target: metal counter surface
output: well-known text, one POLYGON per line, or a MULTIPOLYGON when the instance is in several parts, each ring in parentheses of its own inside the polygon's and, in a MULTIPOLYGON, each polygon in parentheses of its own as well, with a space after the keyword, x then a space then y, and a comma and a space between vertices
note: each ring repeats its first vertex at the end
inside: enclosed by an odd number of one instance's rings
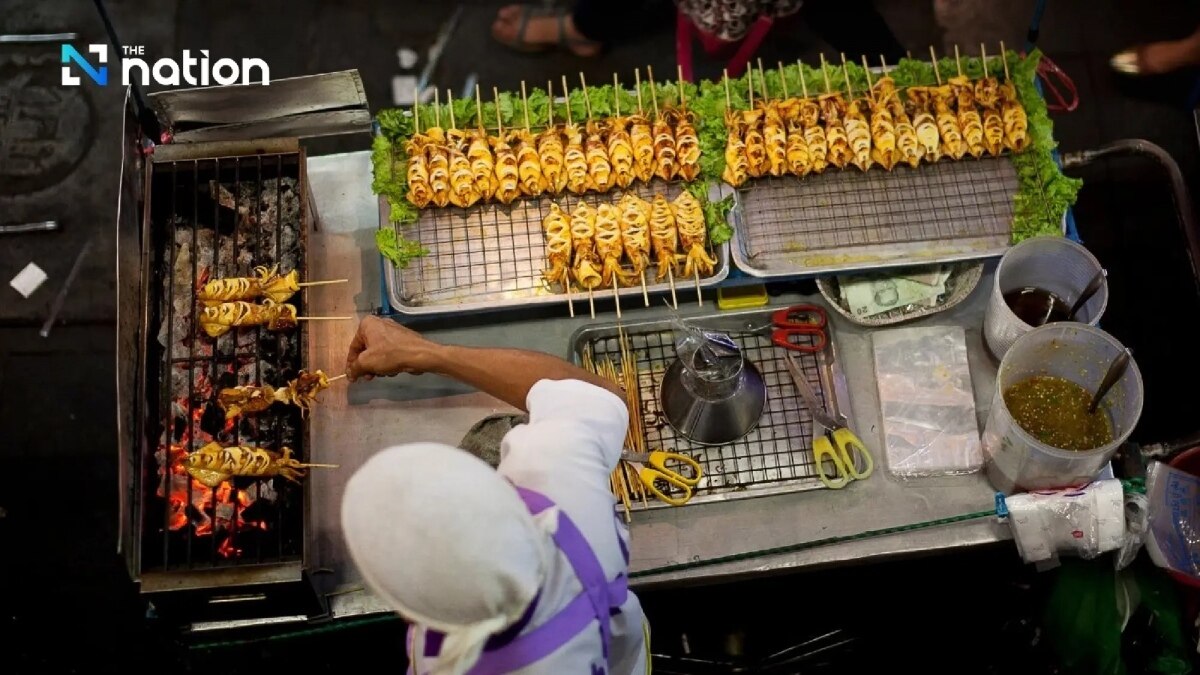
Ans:
MULTIPOLYGON (((904 483, 889 477, 881 455, 882 442, 869 330, 855 326, 830 311, 832 330, 850 388, 850 423, 876 456, 878 468, 870 479, 841 490, 816 490, 791 494, 634 512, 631 569, 636 571, 989 510, 995 495, 982 474, 904 483)), ((372 454, 394 444, 428 440, 456 445, 476 420, 509 407, 491 397, 439 376, 402 376, 352 384, 341 382, 325 392, 312 414, 313 461, 339 464, 341 468, 311 472, 313 532, 308 555, 318 582, 330 593, 331 612, 336 616, 388 611, 384 603, 365 590, 341 537, 340 501, 347 478, 372 454)), ((308 170, 320 222, 309 243, 312 279, 349 278, 351 283, 308 289, 308 305, 313 315, 368 315, 380 305, 380 266, 373 235, 378 226, 377 200, 370 190, 370 160, 367 151, 309 158, 308 170)), ((634 579, 633 586, 712 583, 745 576, 993 543, 1009 537, 1008 528, 991 518, 973 521, 634 579)), ((533 349, 566 356, 572 332, 591 321, 587 315, 569 319, 564 308, 437 319, 412 326, 445 343, 533 349)), ((990 406, 996 364, 984 348, 980 332, 990 276, 990 267, 971 297, 954 309, 909 325, 958 324, 966 329, 978 418, 981 428, 990 406)), ((340 374, 356 321, 330 321, 310 323, 310 367, 340 374)), ((693 293, 680 293, 681 316, 716 312, 715 291, 706 295, 703 307, 698 307, 693 293)), ((646 308, 631 300, 622 304, 627 320, 656 318, 669 311, 661 305, 646 308)), ((772 298, 772 306, 821 299, 791 295, 772 298)), ((612 319, 611 304, 597 303, 597 318, 612 319)))

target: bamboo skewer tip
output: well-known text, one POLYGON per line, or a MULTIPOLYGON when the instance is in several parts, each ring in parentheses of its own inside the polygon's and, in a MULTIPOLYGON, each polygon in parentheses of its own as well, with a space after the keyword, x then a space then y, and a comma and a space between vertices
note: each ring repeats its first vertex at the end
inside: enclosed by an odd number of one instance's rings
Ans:
POLYGON ((1003 67, 1005 79, 1007 81, 1011 80, 1009 69, 1007 62, 1007 52, 1004 41, 1000 41, 999 44, 1001 52, 1000 55, 1003 67))
POLYGON ((301 287, 306 287, 327 285, 334 284, 346 283, 350 280, 347 278, 341 278, 343 279, 322 280, 298 283, 297 285, 301 287))
POLYGON ((989 77, 987 63, 986 47, 984 43, 980 42, 981 54, 981 60, 983 72, 985 78, 989 77))

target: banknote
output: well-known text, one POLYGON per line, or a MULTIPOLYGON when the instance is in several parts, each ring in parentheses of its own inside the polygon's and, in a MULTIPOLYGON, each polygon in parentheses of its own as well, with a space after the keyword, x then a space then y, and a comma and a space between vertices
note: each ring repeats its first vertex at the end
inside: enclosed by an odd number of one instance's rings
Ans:
POLYGON ((931 307, 935 305, 938 297, 945 292, 945 278, 940 278, 936 285, 925 284, 901 277, 847 277, 840 282, 841 295, 845 304, 856 317, 867 317, 877 315, 897 308, 913 305, 931 307))

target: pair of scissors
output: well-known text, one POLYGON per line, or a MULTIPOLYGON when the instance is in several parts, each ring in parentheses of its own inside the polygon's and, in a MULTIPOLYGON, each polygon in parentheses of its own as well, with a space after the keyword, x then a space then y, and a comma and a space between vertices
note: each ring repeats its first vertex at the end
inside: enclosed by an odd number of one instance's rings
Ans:
POLYGON ((694 487, 699 484, 702 474, 701 467, 698 461, 689 456, 673 452, 656 450, 648 453, 636 453, 624 450, 621 459, 633 465, 639 478, 645 487, 658 499, 672 506, 681 506, 691 499, 694 487), (655 485, 660 480, 678 489, 683 493, 679 496, 671 496, 655 485), (665 466, 669 460, 689 467, 691 475, 686 475, 665 466))
POLYGON ((778 310, 771 314, 769 323, 749 328, 746 332, 759 335, 769 336, 773 344, 784 349, 808 353, 819 353, 825 349, 827 342, 826 331, 827 317, 823 308, 810 304, 799 304, 778 310), (798 336, 800 341, 792 340, 798 336))
POLYGON ((841 489, 854 480, 864 479, 870 476, 874 467, 873 457, 859 438, 847 428, 844 417, 837 419, 824 407, 820 405, 815 394, 791 353, 785 355, 785 361, 794 383, 810 412, 814 423, 813 440, 813 450, 818 477, 825 486, 832 489, 841 489), (820 425, 824 430, 821 434, 816 433, 815 425, 820 425), (827 463, 833 467, 832 475, 827 469, 827 463), (864 469, 859 470, 860 459, 864 469))

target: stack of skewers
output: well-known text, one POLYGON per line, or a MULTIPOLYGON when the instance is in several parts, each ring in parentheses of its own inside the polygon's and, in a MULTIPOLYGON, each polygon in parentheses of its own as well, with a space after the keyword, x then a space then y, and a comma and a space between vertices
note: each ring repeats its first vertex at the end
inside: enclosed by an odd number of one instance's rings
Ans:
MULTIPOLYGON (((733 111, 728 74, 725 78, 727 138, 723 179, 736 188, 752 178, 790 174, 800 177, 824 171, 830 164, 840 169, 852 165, 865 172, 876 165, 889 171, 899 163, 915 167, 947 158, 997 156, 1006 151, 1019 153, 1028 147, 1027 118, 1008 73, 1007 61, 1002 58, 1005 82, 988 73, 986 48, 982 46, 984 76, 973 81, 964 75, 957 46, 954 51, 958 74, 943 82, 934 51, 930 48, 937 86, 907 87, 902 98, 881 56, 882 76, 873 81, 867 61, 863 58, 869 90, 857 99, 846 68, 846 94, 834 90, 823 55, 820 62, 826 90, 811 99, 804 77, 800 76, 801 98, 789 96, 780 63, 780 81, 784 89, 782 98, 754 97, 754 68, 748 68, 749 110, 733 111)), ((758 66, 760 92, 766 92, 766 79, 760 59, 758 66)))
MULTIPOLYGON (((582 355, 583 368, 620 385, 625 390, 629 414, 629 423, 624 447, 637 454, 647 453, 641 410, 640 390, 636 365, 628 348, 624 332, 620 331, 619 336, 621 357, 619 368, 609 357, 597 363, 589 347, 582 355)), ((630 522, 633 501, 641 501, 644 507, 647 503, 647 489, 638 476, 636 469, 622 459, 610 476, 610 488, 624 510, 626 522, 630 522)))
MULTIPOLYGON (((524 81, 522 85, 523 127, 505 129, 498 114, 495 135, 483 127, 483 109, 480 89, 476 86, 476 129, 459 128, 454 118, 452 94, 447 91, 450 128, 442 128, 440 97, 435 90, 435 125, 421 130, 419 110, 413 105, 414 133, 406 144, 408 200, 418 208, 454 206, 467 207, 483 202, 510 204, 523 196, 598 193, 629 186, 636 181, 648 183, 653 179, 693 181, 700 175, 700 150, 692 115, 681 92, 680 106, 660 110, 652 73, 649 68, 653 121, 643 106, 639 71, 635 71, 638 109, 621 115, 619 96, 615 97, 616 109, 611 117, 593 117, 586 79, 580 74, 588 119, 574 120, 568 104, 564 121, 554 121, 553 82, 547 82, 547 126, 535 132, 530 123, 530 109, 524 81)), ((562 94, 570 100, 566 76, 562 78, 562 94)), ((498 111, 500 98, 497 88, 492 88, 498 111)), ((621 86, 614 73, 614 90, 621 86)))

